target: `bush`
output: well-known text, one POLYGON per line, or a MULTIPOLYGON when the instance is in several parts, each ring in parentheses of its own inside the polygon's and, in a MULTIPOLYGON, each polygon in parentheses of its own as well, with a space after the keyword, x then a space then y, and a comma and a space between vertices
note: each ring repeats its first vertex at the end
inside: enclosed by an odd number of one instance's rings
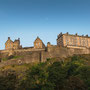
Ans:
POLYGON ((13 59, 14 56, 12 55, 7 58, 9 59, 13 59))

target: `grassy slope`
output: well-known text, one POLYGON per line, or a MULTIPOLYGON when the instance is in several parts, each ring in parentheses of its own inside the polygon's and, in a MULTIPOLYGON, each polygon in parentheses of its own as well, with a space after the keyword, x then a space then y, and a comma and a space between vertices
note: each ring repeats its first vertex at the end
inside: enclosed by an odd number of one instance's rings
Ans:
MULTIPOLYGON (((34 65, 38 63, 30 63, 32 64, 28 64, 18 65, 13 65, 7 66, 0 68, 0 72, 6 71, 9 70, 13 70, 17 72, 17 73, 21 73, 24 72, 34 65)), ((81 58, 79 59, 83 61, 84 60, 86 65, 90 65, 90 55, 78 55, 79 58, 81 58)), ((61 59, 57 58, 50 59, 50 61, 48 62, 52 63, 58 60, 61 60, 65 62, 70 61, 72 57, 67 57, 69 58, 65 58, 61 59)))

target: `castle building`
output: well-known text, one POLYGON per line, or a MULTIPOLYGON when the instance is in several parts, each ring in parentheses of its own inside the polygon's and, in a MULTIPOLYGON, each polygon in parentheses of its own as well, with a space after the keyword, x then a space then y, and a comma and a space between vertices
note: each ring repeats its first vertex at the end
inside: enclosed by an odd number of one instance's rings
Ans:
POLYGON ((20 39, 19 38, 13 42, 10 38, 9 36, 8 39, 5 44, 5 48, 6 50, 15 49, 19 49, 23 47, 20 45, 20 39))
POLYGON ((38 36, 34 42, 34 48, 39 49, 45 48, 45 45, 39 37, 38 36))
POLYGON ((60 46, 70 47, 75 48, 81 48, 79 47, 83 48, 82 47, 90 48, 90 37, 88 35, 84 36, 84 35, 81 36, 76 33, 75 35, 70 34, 68 33, 64 34, 60 33, 57 38, 57 45, 60 46))

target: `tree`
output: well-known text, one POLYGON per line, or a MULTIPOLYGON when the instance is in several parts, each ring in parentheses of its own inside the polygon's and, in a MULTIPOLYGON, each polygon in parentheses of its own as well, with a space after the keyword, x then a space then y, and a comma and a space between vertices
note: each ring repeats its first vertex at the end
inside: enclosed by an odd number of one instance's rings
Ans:
POLYGON ((67 84, 65 85, 64 90, 87 90, 87 87, 86 87, 84 82, 78 77, 74 76, 70 76, 68 80, 67 79, 67 84))
POLYGON ((15 90, 17 88, 17 84, 18 80, 17 79, 17 75, 12 71, 9 72, 9 71, 5 74, 7 75, 0 76, 0 89, 3 90, 15 90))
POLYGON ((67 74, 67 73, 65 69, 62 65, 61 62, 55 62, 49 67, 48 68, 49 77, 48 75, 48 81, 52 83, 55 90, 62 90, 62 89, 64 85, 67 74))
POLYGON ((49 85, 49 83, 47 83, 47 80, 48 74, 42 64, 37 64, 39 65, 34 66, 30 69, 29 69, 27 73, 26 78, 23 82, 22 80, 21 87, 22 85, 25 86, 21 88, 24 88, 26 90, 46 90, 44 89, 52 84, 49 85))
POLYGON ((79 67, 76 72, 76 75, 84 81, 88 88, 90 90, 90 66, 81 66, 83 67, 79 67))

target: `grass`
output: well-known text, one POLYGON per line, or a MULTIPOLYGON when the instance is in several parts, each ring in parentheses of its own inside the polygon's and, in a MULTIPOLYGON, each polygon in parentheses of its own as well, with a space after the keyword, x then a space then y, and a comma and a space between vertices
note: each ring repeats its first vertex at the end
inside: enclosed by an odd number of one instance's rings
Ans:
POLYGON ((1 61, 6 61, 12 59, 17 59, 25 57, 23 56, 9 56, 1 59, 3 60, 1 61))
POLYGON ((2 58, 2 61, 7 61, 9 59, 7 58, 2 58))
POLYGON ((22 58, 25 56, 15 56, 11 59, 15 59, 22 58))

